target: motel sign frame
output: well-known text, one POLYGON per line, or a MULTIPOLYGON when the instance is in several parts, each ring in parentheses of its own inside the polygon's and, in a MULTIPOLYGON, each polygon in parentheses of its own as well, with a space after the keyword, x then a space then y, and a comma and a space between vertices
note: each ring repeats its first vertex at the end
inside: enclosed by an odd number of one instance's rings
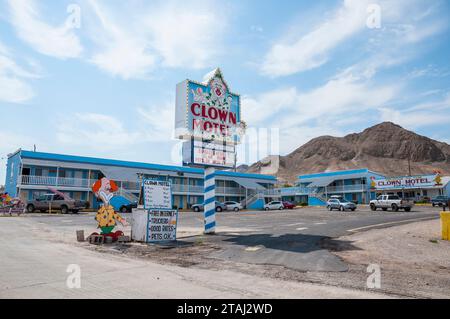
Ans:
POLYGON ((206 80, 202 83, 190 80, 186 80, 176 85, 175 137, 184 141, 183 150, 183 165, 198 167, 204 167, 204 234, 214 234, 216 225, 215 212, 215 167, 230 168, 234 167, 234 162, 226 159, 235 158, 236 145, 240 143, 241 135, 243 135, 241 115, 241 104, 240 95, 231 92, 228 85, 224 79, 221 70, 218 68, 206 76, 206 80))

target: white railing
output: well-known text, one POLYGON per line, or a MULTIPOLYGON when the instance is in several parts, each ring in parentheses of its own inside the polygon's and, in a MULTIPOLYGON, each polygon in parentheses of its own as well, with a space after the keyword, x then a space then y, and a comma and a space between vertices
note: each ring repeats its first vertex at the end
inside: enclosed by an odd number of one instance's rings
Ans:
POLYGON ((203 194, 204 188, 203 186, 186 185, 182 184, 172 184, 172 192, 179 193, 199 193, 203 194))
POLYGON ((366 190, 363 184, 355 185, 334 186, 320 187, 322 188, 314 187, 296 187, 282 188, 278 189, 279 193, 284 196, 305 195, 314 195, 318 193, 327 193, 352 192, 363 192, 366 190))
POLYGON ((326 191, 329 193, 338 192, 357 191, 365 191, 364 186, 363 184, 360 184, 356 185, 352 185, 334 186, 330 186, 326 187, 326 191))
MULTIPOLYGON (((203 194, 204 190, 203 186, 186 185, 180 184, 172 184, 172 192, 177 193, 192 193, 203 194)), ((233 187, 216 187, 216 194, 220 194, 221 195, 225 194, 230 195, 245 195, 245 189, 241 188, 233 187)))
POLYGON ((42 185, 49 186, 78 187, 87 188, 91 185, 89 179, 71 178, 56 177, 44 176, 34 176, 23 175, 21 178, 21 185, 42 185))
MULTIPOLYGON (((71 178, 56 177, 23 175, 19 179, 22 185, 35 185, 42 186, 65 187, 76 187, 89 189, 96 180, 91 179, 71 178)), ((172 184, 172 192, 177 193, 186 193, 203 195, 204 187, 196 185, 172 184)), ((245 196, 246 192, 245 188, 233 187, 220 187, 216 187, 216 194, 221 195, 236 195, 245 196)), ((133 191, 138 192, 140 188, 138 182, 116 181, 116 183, 120 189, 127 191, 133 191)), ((271 192, 266 194, 267 195, 271 194, 276 195, 280 194, 278 190, 267 190, 263 192, 271 192)))

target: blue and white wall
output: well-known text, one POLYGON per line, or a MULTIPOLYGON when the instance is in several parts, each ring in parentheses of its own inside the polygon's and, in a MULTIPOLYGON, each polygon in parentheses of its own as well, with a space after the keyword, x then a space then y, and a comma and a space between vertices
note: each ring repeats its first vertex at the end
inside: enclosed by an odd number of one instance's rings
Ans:
POLYGON ((17 184, 18 178, 20 174, 21 168, 21 162, 20 151, 19 151, 14 154, 8 158, 6 170, 5 187, 5 192, 9 193, 11 197, 16 197, 17 195, 17 184))

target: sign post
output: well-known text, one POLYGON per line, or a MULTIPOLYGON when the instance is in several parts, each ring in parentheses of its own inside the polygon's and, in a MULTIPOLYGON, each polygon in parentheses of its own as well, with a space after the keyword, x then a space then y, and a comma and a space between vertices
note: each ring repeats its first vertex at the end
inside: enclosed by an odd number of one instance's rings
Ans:
POLYGON ((214 234, 216 225, 215 214, 216 210, 215 189, 215 168, 222 168, 229 169, 235 167, 236 144, 240 143, 240 139, 243 134, 244 123, 241 119, 240 98, 239 94, 231 93, 227 84, 223 78, 221 71, 217 68, 207 76, 208 78, 202 83, 189 80, 185 80, 177 85, 176 92, 175 134, 178 138, 186 141, 183 145, 183 165, 204 168, 204 234, 214 234))
POLYGON ((215 168, 209 167, 204 170, 204 231, 205 234, 214 234, 215 232, 216 220, 215 215, 216 211, 215 202, 215 168))

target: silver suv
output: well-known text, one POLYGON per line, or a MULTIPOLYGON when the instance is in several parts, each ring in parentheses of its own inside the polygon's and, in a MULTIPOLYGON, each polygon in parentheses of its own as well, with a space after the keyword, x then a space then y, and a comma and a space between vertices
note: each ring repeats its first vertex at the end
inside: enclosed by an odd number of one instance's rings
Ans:
POLYGON ((356 204, 353 203, 341 198, 332 198, 327 201, 327 206, 326 206, 329 211, 331 211, 334 209, 336 209, 342 211, 348 210, 355 211, 357 207, 356 204))

